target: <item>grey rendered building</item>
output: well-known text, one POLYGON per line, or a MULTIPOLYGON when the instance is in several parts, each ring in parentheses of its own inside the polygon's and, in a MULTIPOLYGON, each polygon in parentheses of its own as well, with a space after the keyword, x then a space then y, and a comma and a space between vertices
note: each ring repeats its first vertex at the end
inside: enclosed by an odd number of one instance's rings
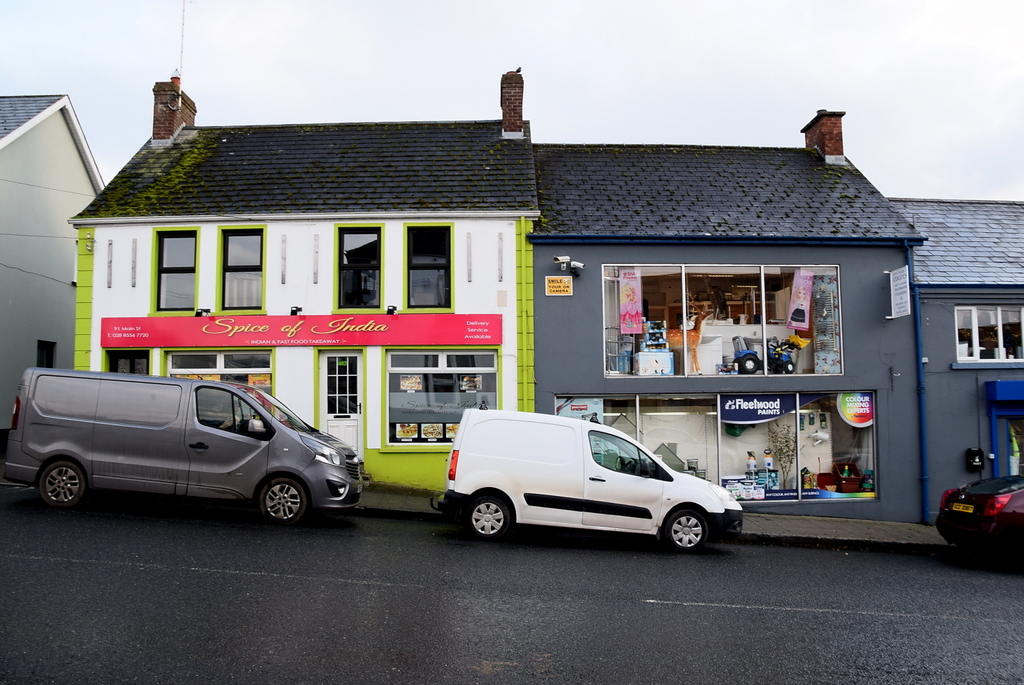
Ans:
POLYGON ((914 284, 920 299, 924 402, 922 462, 926 465, 929 485, 929 513, 934 519, 942 491, 982 477, 1020 473, 1020 446, 1024 440, 1024 351, 1022 347, 1022 306, 1024 302, 1024 203, 1010 202, 910 199, 895 199, 891 201, 928 241, 914 250, 914 284), (973 467, 968 465, 969 454, 978 459, 973 467))
POLYGON ((821 110, 805 128, 805 148, 760 148, 658 145, 535 145, 541 218, 532 233, 536 330, 536 410, 602 421, 636 436, 680 471, 688 471, 734 490, 749 510, 907 521, 921 521, 925 496, 921 478, 914 316, 891 317, 890 273, 906 266, 922 236, 843 155, 841 113, 821 110))
MULTIPOLYGON (((32 365, 70 368, 73 364, 74 337, 76 233, 67 222, 102 190, 103 182, 67 95, 0 96, 0 291, 0 318, 6 323, 0 330, 0 400, 11 403, 23 370, 32 365)), ((6 444, 7 426, 0 428, 0 451, 6 444)))

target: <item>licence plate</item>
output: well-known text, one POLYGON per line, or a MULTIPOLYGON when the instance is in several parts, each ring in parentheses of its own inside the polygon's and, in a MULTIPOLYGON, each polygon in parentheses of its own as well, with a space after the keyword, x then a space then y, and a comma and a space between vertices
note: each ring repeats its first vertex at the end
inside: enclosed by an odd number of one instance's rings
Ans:
POLYGON ((958 503, 951 504, 951 509, 954 511, 958 511, 966 513, 972 513, 975 507, 971 504, 958 503))

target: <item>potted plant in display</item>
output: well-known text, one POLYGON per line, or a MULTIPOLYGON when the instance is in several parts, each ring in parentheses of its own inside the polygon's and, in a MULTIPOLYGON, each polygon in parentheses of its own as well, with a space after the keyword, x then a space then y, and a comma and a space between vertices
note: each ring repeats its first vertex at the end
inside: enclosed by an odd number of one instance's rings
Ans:
POLYGON ((796 435, 793 426, 775 421, 768 425, 768 443, 775 463, 780 472, 780 489, 788 489, 792 487, 789 480, 796 458, 796 435))

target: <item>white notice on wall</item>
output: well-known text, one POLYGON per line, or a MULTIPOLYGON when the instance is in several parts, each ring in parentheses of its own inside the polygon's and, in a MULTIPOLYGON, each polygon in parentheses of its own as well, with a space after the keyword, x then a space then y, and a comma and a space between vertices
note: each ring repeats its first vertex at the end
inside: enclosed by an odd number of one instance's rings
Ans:
POLYGON ((886 318, 891 319, 911 315, 909 280, 909 266, 906 265, 898 269, 889 272, 890 279, 891 299, 891 306, 892 314, 886 318))

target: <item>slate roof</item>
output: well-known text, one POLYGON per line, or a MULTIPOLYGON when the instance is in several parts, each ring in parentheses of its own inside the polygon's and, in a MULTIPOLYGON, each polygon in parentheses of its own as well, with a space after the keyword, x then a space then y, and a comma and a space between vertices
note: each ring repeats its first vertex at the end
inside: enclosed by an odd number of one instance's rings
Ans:
POLYGON ((892 204, 929 239, 914 251, 915 281, 925 284, 948 285, 1024 285, 1024 202, 905 199, 891 199, 892 204))
POLYGON ((537 212, 532 150, 528 135, 522 139, 503 139, 500 121, 372 123, 186 128, 173 145, 164 147, 144 146, 76 220, 109 217, 148 217, 289 214, 362 213, 397 211, 459 212, 466 211, 496 211, 537 212))
POLYGON ((59 95, 43 95, 39 96, 0 96, 0 139, 16 130, 40 113, 65 96, 59 95))
POLYGON ((814 150, 795 148, 653 145, 552 145, 535 145, 538 193, 542 216, 533 234, 540 235, 578 234, 604 237, 669 238, 708 236, 724 238, 920 238, 913 228, 856 168, 827 165, 814 150))

